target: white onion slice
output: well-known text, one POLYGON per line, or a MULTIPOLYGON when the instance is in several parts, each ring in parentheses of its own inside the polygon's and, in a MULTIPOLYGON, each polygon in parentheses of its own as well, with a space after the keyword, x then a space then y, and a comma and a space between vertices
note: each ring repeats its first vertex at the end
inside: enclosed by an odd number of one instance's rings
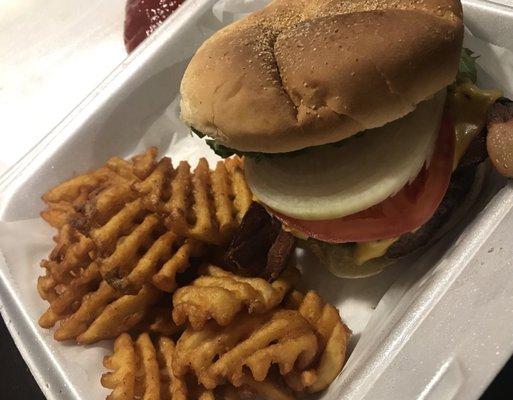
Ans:
POLYGON ((257 160, 245 157, 245 170, 248 183, 255 196, 262 202, 273 209, 288 216, 306 220, 318 220, 338 218, 358 212, 377 204, 396 193, 415 178, 425 163, 430 159, 439 130, 445 99, 445 90, 437 93, 434 97, 419 104, 413 112, 382 127, 365 131, 363 135, 351 138, 340 146, 325 146, 320 149, 297 155, 279 156, 257 160))

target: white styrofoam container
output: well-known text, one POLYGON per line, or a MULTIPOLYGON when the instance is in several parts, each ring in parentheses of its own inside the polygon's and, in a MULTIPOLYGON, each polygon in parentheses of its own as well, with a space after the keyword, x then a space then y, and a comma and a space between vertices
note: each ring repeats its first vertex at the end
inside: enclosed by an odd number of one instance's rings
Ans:
MULTIPOLYGON (((513 352, 513 264, 513 184, 496 178, 489 181, 480 202, 462 226, 400 272, 382 275, 393 283, 386 293, 372 292, 381 299, 375 310, 341 376, 322 397, 328 399, 431 399, 476 399, 513 352)), ((75 171, 83 171, 99 165, 111 155, 130 156, 143 137, 144 145, 169 146, 160 135, 147 135, 177 94, 180 78, 189 58, 206 37, 223 25, 212 13, 213 0, 188 0, 159 30, 146 41, 61 123, 0 179, 0 221, 7 223, 35 218, 41 208, 40 195, 75 171)), ((66 359, 67 346, 52 342, 50 336, 35 324, 33 306, 19 289, 21 283, 8 258, 0 258, 0 294, 2 314, 18 347, 48 399, 89 399, 94 391, 79 373, 70 369, 66 359)), ((465 22, 473 33, 492 43, 513 49, 513 9, 506 5, 488 2, 465 1, 465 22)), ((378 278, 343 284, 347 294, 370 292, 378 278)), ((186 127, 171 117, 167 122, 171 130, 186 134, 186 127)), ((37 265, 27 265, 28 272, 38 274, 37 265)), ((341 281, 332 278, 330 290, 341 281)), ((256 8, 266 1, 249 2, 256 8)), ((25 251, 21 239, 18 252, 25 251)))

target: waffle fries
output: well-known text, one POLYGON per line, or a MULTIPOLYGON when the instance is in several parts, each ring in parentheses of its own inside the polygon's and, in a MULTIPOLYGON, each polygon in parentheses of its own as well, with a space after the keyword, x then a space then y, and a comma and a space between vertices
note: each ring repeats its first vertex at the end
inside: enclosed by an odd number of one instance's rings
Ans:
POLYGON ((48 208, 41 213, 41 217, 52 226, 59 229, 69 222, 69 218, 75 214, 78 210, 83 209, 91 194, 99 189, 113 186, 120 187, 129 188, 132 183, 138 181, 143 180, 153 168, 157 152, 156 148, 150 148, 145 153, 135 157, 130 161, 126 161, 117 157, 110 158, 105 165, 89 173, 79 175, 62 183, 43 195, 42 199, 47 204, 48 208))
POLYGON ((164 400, 186 400, 193 399, 202 400, 231 399, 236 400, 256 398, 258 396, 275 400, 292 400, 293 398, 286 389, 270 380, 258 382, 246 375, 242 379, 242 384, 239 389, 226 384, 213 391, 198 385, 192 377, 176 377, 173 371, 173 359, 175 352, 175 345, 171 339, 163 336, 153 341, 147 333, 140 334, 135 341, 126 333, 121 335, 115 340, 113 354, 104 358, 103 365, 110 371, 102 375, 101 384, 112 391, 107 400, 130 400, 141 399, 164 400))
POLYGON ((271 284, 260 278, 244 278, 223 270, 210 264, 205 269, 203 275, 194 281, 192 285, 186 286, 177 290, 173 297, 173 319, 177 325, 181 325, 188 320, 193 329, 200 330, 210 318, 214 319, 217 324, 224 326, 229 325, 240 311, 244 308, 251 314, 259 314, 264 313, 274 308, 281 303, 284 297, 291 287, 297 277, 297 270, 292 268, 271 284))
POLYGON ((220 327, 211 322, 200 331, 186 330, 177 342, 176 355, 173 366, 177 375, 181 376, 190 371, 194 372, 201 384, 210 389, 217 387, 224 379, 228 379, 233 385, 238 386, 242 385, 243 367, 248 367, 254 379, 261 382, 266 378, 272 363, 278 365, 281 375, 290 373, 295 365, 301 369, 306 368, 313 360, 317 353, 317 339, 311 326, 298 312, 290 310, 279 310, 270 314, 254 316, 244 315, 235 323, 227 327, 220 327), (217 361, 211 360, 218 357, 217 361))
POLYGON ((237 387, 241 385, 245 370, 249 370, 254 381, 266 380, 271 365, 276 364, 287 385, 296 392, 317 392, 326 388, 340 372, 345 361, 346 347, 351 332, 342 321, 336 308, 325 303, 313 290, 304 295, 296 291, 292 292, 281 307, 283 296, 290 286, 286 276, 281 277, 272 284, 258 278, 244 278, 209 265, 204 271, 205 275, 198 278, 191 285, 178 289, 173 298, 173 318, 178 325, 188 320, 190 325, 180 337, 177 343, 174 368, 177 375, 181 376, 191 372, 195 374, 199 382, 207 388, 213 389, 226 379, 237 387))
POLYGON ((41 263, 47 272, 45 276, 39 278, 38 287, 41 297, 49 302, 50 306, 40 319, 40 325, 48 329, 59 322, 59 326, 55 333, 55 339, 60 340, 76 339, 80 343, 90 343, 100 340, 113 337, 134 327, 143 320, 149 309, 165 295, 163 289, 169 291, 174 290, 176 274, 187 269, 189 257, 197 252, 196 244, 186 241, 180 242, 174 233, 167 231, 156 237, 149 235, 165 228, 152 215, 148 215, 139 225, 132 226, 132 231, 118 240, 111 255, 105 259, 95 258, 95 253, 110 246, 107 240, 97 240, 103 237, 99 230, 95 231, 94 239, 88 238, 69 225, 64 226, 57 238, 57 245, 47 261, 41 263), (103 280, 101 268, 114 266, 118 267, 125 276, 120 278, 112 274, 106 274, 109 279, 103 280), (180 246, 170 246, 174 243, 180 246))
MULTIPOLYGON (((114 351, 112 355, 104 358, 104 366, 112 371, 105 374, 101 377, 101 382, 104 387, 112 389, 112 393, 106 398, 109 400, 130 400, 142 398, 147 399, 188 399, 189 391, 184 381, 176 378, 173 373, 171 363, 174 345, 170 339, 161 338, 155 347, 147 333, 142 333, 134 343, 128 334, 121 335, 114 341, 114 351)), ((194 398, 205 398, 203 395, 194 398)))
POLYGON ((56 240, 56 245, 49 258, 41 263, 46 272, 38 281, 38 290, 42 298, 50 302, 50 307, 40 318, 40 325, 49 328, 59 324, 55 334, 57 340, 75 339, 80 342, 87 343, 114 337, 133 328, 146 318, 148 311, 164 296, 164 292, 172 292, 176 287, 176 277, 190 266, 190 259, 200 256, 205 247, 202 242, 192 239, 187 239, 168 230, 161 216, 147 207, 149 194, 141 190, 147 187, 156 188, 155 179, 162 171, 169 171, 170 162, 167 158, 155 163, 156 150, 150 149, 147 153, 133 158, 131 163, 114 157, 103 167, 89 174, 82 175, 65 182, 43 196, 49 205, 48 213, 53 213, 53 205, 66 203, 72 210, 64 217, 62 213, 52 224, 60 227, 56 240))
POLYGON ((176 285, 175 279, 177 274, 184 271, 189 265, 189 258, 201 255, 202 244, 192 239, 185 240, 177 236, 172 232, 166 231, 161 235, 157 234, 165 229, 156 215, 147 215, 140 225, 139 225, 118 244, 110 256, 100 261, 100 268, 102 276, 109 284, 122 293, 135 294, 141 289, 143 283, 150 279, 155 286, 164 291, 171 292, 175 289, 176 285), (142 257, 140 255, 148 245, 149 247, 142 257))
MULTIPOLYGON (((42 196, 49 207, 40 215, 58 230, 53 251, 40 263, 45 272, 38 280, 39 295, 50 304, 38 322, 45 328, 55 327, 54 338, 59 341, 73 340, 79 344, 88 344, 115 338, 113 354, 103 361, 110 371, 101 378, 102 385, 113 390, 108 400, 153 399, 255 399, 292 400, 295 393, 313 392, 324 389, 338 374, 345 360, 345 350, 349 333, 334 307, 326 304, 313 292, 305 296, 292 290, 298 274, 296 268, 273 268, 273 283, 261 278, 239 276, 213 265, 226 259, 227 245, 232 239, 253 198, 244 180, 241 158, 220 161, 212 171, 203 158, 194 170, 184 161, 174 168, 169 158, 156 159, 156 149, 151 149, 127 161, 114 157, 98 169, 66 181, 42 196)), ((259 260, 267 260, 267 246, 254 246, 259 260)))

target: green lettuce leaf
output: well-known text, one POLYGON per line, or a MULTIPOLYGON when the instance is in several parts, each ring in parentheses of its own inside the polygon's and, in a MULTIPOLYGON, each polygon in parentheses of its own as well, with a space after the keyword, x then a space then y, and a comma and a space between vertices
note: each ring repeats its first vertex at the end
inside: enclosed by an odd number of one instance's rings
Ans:
POLYGON ((476 60, 480 56, 476 56, 474 52, 467 48, 463 48, 461 54, 458 72, 456 81, 458 82, 472 81, 470 82, 476 83, 477 79, 476 60))
MULTIPOLYGON (((205 139, 208 146, 219 156, 223 158, 227 158, 233 155, 244 156, 253 158, 258 161, 264 158, 268 158, 288 156, 295 156, 303 154, 329 146, 339 147, 343 145, 354 138, 360 137, 364 133, 360 132, 350 138, 341 140, 341 141, 318 146, 314 146, 290 152, 282 153, 269 153, 255 152, 241 151, 224 146, 213 139, 205 139)), ((201 138, 206 137, 203 133, 191 127, 192 132, 201 138)))

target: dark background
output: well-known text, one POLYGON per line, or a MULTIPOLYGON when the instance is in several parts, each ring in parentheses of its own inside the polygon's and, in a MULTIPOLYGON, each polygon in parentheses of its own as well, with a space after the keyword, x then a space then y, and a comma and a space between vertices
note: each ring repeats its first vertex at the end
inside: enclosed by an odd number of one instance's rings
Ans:
MULTIPOLYGON (((41 400, 45 399, 16 348, 10 335, 2 320, 0 318, 0 381, 3 383, 0 388, 0 398, 3 400, 18 400, 20 399, 41 400)), ((509 400, 513 399, 513 358, 511 358, 503 369, 483 395, 480 400, 509 400)))

